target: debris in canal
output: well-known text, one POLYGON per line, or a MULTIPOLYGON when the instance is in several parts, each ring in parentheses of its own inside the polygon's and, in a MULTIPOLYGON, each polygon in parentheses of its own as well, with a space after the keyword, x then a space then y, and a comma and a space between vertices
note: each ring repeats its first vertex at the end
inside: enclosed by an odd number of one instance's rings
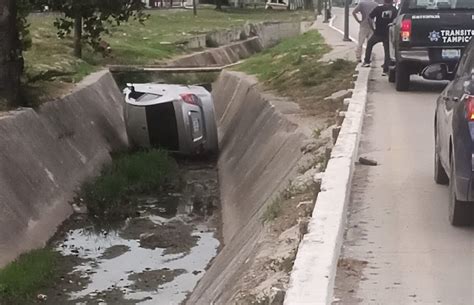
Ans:
POLYGON ((372 166, 376 166, 378 165, 377 161, 369 159, 369 158, 364 157, 360 157, 359 159, 359 163, 363 165, 372 166))

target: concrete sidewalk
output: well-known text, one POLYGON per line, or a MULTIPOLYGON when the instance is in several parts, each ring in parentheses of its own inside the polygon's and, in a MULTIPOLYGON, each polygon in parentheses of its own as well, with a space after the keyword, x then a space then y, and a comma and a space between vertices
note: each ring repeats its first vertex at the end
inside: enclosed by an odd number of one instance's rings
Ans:
POLYGON ((331 27, 331 23, 323 23, 323 19, 321 15, 315 22, 311 27, 311 29, 317 30, 323 37, 328 45, 332 46, 332 51, 326 54, 322 59, 324 61, 329 61, 337 59, 344 59, 354 61, 356 61, 355 53, 356 47, 356 42, 347 42, 343 41, 343 37, 340 32, 331 27))

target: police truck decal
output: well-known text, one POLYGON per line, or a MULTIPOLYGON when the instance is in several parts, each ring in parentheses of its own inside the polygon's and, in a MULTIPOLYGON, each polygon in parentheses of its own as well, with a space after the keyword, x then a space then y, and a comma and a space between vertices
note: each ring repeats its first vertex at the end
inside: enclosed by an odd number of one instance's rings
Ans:
POLYGON ((468 43, 471 39, 474 34, 474 30, 470 29, 450 29, 448 30, 440 30, 438 31, 434 30, 429 33, 428 38, 431 42, 438 42, 440 41, 444 43, 468 43))

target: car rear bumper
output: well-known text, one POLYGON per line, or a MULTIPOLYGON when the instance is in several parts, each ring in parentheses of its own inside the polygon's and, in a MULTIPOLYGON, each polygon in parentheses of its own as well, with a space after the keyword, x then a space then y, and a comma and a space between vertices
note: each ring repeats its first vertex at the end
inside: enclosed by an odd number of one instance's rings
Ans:
POLYGON ((427 66, 430 62, 430 59, 428 50, 424 50, 401 50, 400 53, 400 59, 403 61, 415 61, 423 64, 427 64, 427 66))
POLYGON ((453 71, 457 65, 458 59, 446 59, 442 57, 442 48, 411 48, 409 49, 400 49, 398 56, 398 61, 402 62, 409 63, 410 68, 412 74, 416 74, 420 73, 427 67, 433 64, 443 63, 447 65, 449 71, 453 71))

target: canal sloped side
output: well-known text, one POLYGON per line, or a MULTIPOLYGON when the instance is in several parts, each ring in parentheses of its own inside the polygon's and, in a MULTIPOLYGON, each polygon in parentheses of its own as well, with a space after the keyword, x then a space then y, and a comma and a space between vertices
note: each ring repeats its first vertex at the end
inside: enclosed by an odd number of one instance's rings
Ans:
MULTIPOLYGON (((290 182, 297 175, 298 163, 303 157, 302 148, 308 138, 305 130, 282 114, 276 102, 273 102, 257 89, 257 80, 242 73, 224 71, 213 86, 213 93, 219 125, 220 143, 220 155, 218 163, 221 197, 224 246, 188 300, 187 304, 228 304, 235 301, 235 295, 239 289, 237 283, 243 279, 259 251, 259 244, 264 228, 262 217, 266 208, 290 182)), ((296 106, 293 111, 300 112, 296 106)), ((292 112, 287 107, 286 112, 292 112)))
POLYGON ((61 99, 44 104, 37 109, 21 109, 0 115, 0 211, 0 267, 14 259, 17 255, 30 249, 41 247, 53 235, 57 228, 72 212, 69 202, 73 199, 75 191, 84 180, 97 174, 103 164, 111 161, 110 152, 124 150, 128 145, 122 114, 122 96, 111 74, 105 70, 91 75, 78 85, 72 93, 61 99))

